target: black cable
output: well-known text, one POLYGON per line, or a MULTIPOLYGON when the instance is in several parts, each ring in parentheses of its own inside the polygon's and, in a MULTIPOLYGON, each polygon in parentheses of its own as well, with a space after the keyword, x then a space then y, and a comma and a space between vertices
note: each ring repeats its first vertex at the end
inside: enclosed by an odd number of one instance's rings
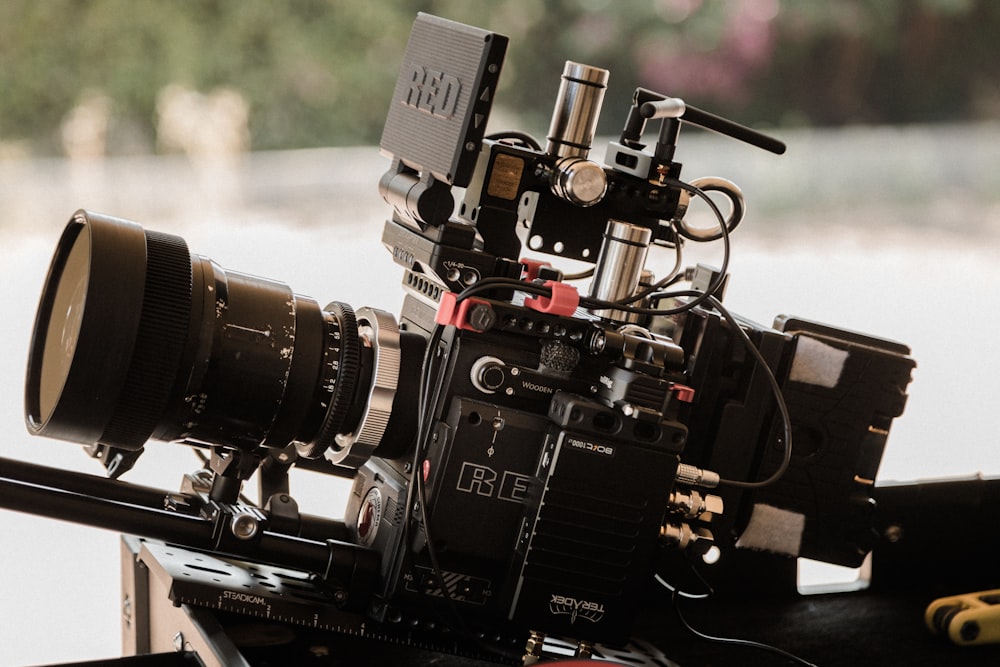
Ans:
POLYGON ((542 149, 540 145, 536 139, 527 133, 516 131, 505 131, 486 136, 485 139, 493 141, 514 140, 536 151, 541 151, 542 149))
MULTIPOLYGON (((708 295, 705 300, 713 309, 717 310, 730 325, 746 349, 752 355, 767 379, 783 421, 783 457, 778 469, 765 480, 755 481, 745 481, 720 479, 720 484, 746 489, 762 488, 778 481, 785 473, 790 465, 792 450, 791 418, 779 382, 759 350, 753 343, 735 317, 714 296, 708 295)), ((646 308, 617 307, 622 310, 645 315, 671 315, 688 310, 693 306, 690 302, 675 308, 659 310, 646 308)), ((580 300, 585 307, 595 309, 616 307, 612 303, 588 298, 580 300)), ((671 294, 674 296, 691 296, 705 293, 690 290, 671 294)))
POLYGON ((778 468, 768 478, 758 481, 743 481, 720 479, 719 483, 743 489, 755 489, 767 486, 777 481, 784 475, 788 468, 791 460, 792 450, 791 418, 779 382, 767 363, 759 349, 755 346, 734 316, 714 297, 709 297, 708 301, 712 307, 722 315, 741 339, 744 346, 752 355, 764 373, 771 389, 783 422, 783 434, 784 444, 782 461, 778 468))
POLYGON ((662 286, 669 287, 674 285, 685 280, 685 275, 682 273, 676 275, 668 281, 662 286))
POLYGON ((443 326, 437 325, 432 332, 427 344, 421 370, 421 382, 418 393, 417 426, 413 459, 411 465, 411 482, 408 486, 406 500, 406 520, 403 526, 403 536, 404 544, 409 545, 410 541, 409 528, 415 500, 417 476, 422 476, 423 472, 424 446, 429 440, 428 426, 431 422, 428 417, 431 407, 429 396, 431 389, 431 379, 436 377, 436 373, 432 371, 443 331, 443 326))
POLYGON ((727 646, 751 648, 772 653, 803 667, 817 667, 817 665, 778 647, 760 642, 737 638, 732 638, 710 635, 694 628, 683 615, 678 602, 680 596, 677 591, 673 590, 671 597, 676 616, 685 629, 699 639, 727 646))
MULTIPOLYGON (((689 309, 701 304, 710 296, 715 294, 721 287, 727 274, 731 251, 730 230, 719 208, 705 191, 695 186, 673 178, 666 178, 665 183, 688 191, 704 200, 709 206, 719 223, 720 230, 723 243, 723 255, 720 269, 708 288, 678 312, 689 309)), ((663 287, 673 277, 669 275, 660 281, 628 298, 622 300, 620 305, 627 305, 644 299, 663 287)), ((667 294, 661 296, 677 296, 667 294)), ((619 306, 617 310, 625 310, 619 306)))
POLYGON ((817 666, 781 648, 755 641, 736 638, 728 638, 709 635, 694 628, 683 615, 678 604, 678 598, 684 598, 694 600, 702 600, 710 598, 715 592, 712 586, 700 571, 692 562, 687 561, 691 571, 704 587, 705 593, 691 593, 683 591, 669 583, 658 574, 654 575, 654 579, 671 594, 671 601, 675 612, 682 626, 689 632, 700 639, 731 646, 753 648, 768 651, 790 660, 803 667, 815 667, 817 666))
POLYGON ((588 278, 593 276, 596 270, 592 267, 588 269, 577 273, 571 274, 566 274, 563 276, 563 280, 568 281, 573 281, 588 278))
POLYGON ((691 301, 683 303, 676 307, 667 309, 642 307, 625 305, 620 303, 587 297, 580 297, 581 306, 593 310, 614 309, 641 315, 658 316, 664 316, 676 314, 691 310, 707 300, 707 293, 696 290, 685 290, 683 291, 658 293, 653 291, 652 296, 676 298, 688 296, 697 298, 702 297, 699 301, 691 301))
POLYGON ((763 356, 736 320, 714 295, 726 277, 730 255, 730 230, 718 207, 704 190, 675 179, 667 179, 670 183, 699 196, 709 205, 718 220, 724 247, 722 266, 708 288, 703 292, 693 290, 657 293, 673 277, 669 275, 649 288, 638 293, 633 297, 614 303, 587 297, 581 298, 580 303, 591 310, 615 309, 637 314, 655 316, 665 316, 688 311, 705 302, 721 314, 736 332, 744 346, 751 354, 764 372, 776 401, 783 423, 783 459, 777 470, 764 480, 756 481, 745 481, 720 479, 720 484, 746 489, 754 489, 767 486, 779 480, 786 472, 790 464, 792 448, 791 419, 780 385, 763 356), (655 294, 660 298, 694 297, 676 308, 663 309, 637 308, 627 305, 655 294))
POLYGON ((685 273, 682 269, 683 257, 683 237, 677 236, 673 244, 675 252, 675 261, 674 265, 669 273, 656 283, 660 288, 671 285, 683 279, 685 273))
MULTIPOLYGON (((654 574, 654 579, 662 586, 675 595, 689 599, 708 599, 714 592, 702 578, 703 583, 706 583, 707 590, 703 593, 691 593, 683 591, 669 583, 658 574, 654 574)), ((695 572, 701 578, 697 571, 692 568, 695 572)))
POLYGON ((495 290, 515 290, 538 296, 551 297, 552 290, 542 284, 510 278, 485 278, 468 287, 456 296, 456 303, 480 293, 495 290))

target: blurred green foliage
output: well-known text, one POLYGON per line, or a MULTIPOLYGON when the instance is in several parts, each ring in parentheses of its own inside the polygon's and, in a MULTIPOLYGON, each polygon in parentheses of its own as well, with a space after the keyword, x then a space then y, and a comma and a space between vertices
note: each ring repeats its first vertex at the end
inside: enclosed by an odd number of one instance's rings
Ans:
POLYGON ((251 147, 261 149, 376 143, 414 14, 424 11, 507 34, 511 38, 495 115, 505 128, 545 131, 563 62, 570 59, 610 69, 613 75, 600 131, 618 132, 633 88, 640 84, 750 124, 797 124, 902 123, 994 118, 1000 110, 1000 2, 967 0, 475 0, 102 0, 4 0, 0 5, 0 142, 21 141, 37 154, 60 153, 59 125, 85 95, 102 94, 112 101, 107 150, 118 153, 155 150, 156 95, 174 82, 205 92, 221 86, 238 90, 250 104, 251 147))

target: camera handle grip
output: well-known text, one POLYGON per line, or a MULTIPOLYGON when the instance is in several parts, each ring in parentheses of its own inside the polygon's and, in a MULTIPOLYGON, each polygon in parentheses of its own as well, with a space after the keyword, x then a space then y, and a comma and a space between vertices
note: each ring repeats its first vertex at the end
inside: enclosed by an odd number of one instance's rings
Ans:
POLYGON ((639 87, 635 94, 635 104, 638 109, 640 117, 645 120, 668 118, 678 119, 722 134, 779 155, 784 154, 787 146, 779 140, 740 124, 690 105, 680 99, 667 97, 639 87))

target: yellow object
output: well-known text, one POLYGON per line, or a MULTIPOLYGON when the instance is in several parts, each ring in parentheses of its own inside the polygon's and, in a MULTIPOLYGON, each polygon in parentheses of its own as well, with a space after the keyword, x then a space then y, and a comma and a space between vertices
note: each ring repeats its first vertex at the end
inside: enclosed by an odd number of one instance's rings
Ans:
POLYGON ((925 612, 925 623, 934 634, 945 634, 957 645, 972 645, 994 643, 1000 643, 1000 589, 946 597, 937 599, 928 606, 925 612))

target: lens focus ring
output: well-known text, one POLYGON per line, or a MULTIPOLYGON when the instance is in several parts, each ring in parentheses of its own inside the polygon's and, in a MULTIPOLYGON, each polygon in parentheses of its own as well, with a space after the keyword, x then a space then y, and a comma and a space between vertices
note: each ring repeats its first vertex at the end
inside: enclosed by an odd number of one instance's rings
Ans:
POLYGON ((296 442, 297 454, 306 458, 318 458, 334 444, 336 437, 344 425, 352 400, 359 373, 360 358, 358 328, 355 313, 349 305, 337 301, 326 305, 325 332, 326 341, 318 391, 320 404, 326 406, 326 413, 314 438, 308 442, 296 442))
POLYGON ((114 413, 100 440, 104 444, 134 450, 142 447, 153 431, 168 401, 184 346, 190 316, 192 283, 190 254, 184 240, 178 237, 153 231, 146 231, 147 261, 144 297, 134 352, 122 391, 114 413))

